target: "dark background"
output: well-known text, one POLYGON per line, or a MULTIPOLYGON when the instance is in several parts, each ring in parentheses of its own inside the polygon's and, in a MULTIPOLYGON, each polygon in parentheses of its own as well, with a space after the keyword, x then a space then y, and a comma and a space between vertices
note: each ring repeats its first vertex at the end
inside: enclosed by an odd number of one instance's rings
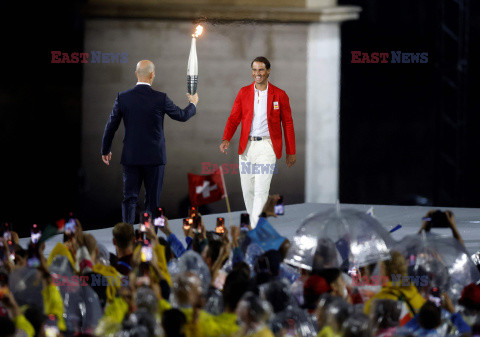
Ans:
POLYGON ((358 21, 345 22, 342 26, 342 46, 340 134, 340 199, 342 203, 391 204, 433 204, 437 206, 479 207, 480 170, 478 129, 479 125, 479 104, 476 97, 479 51, 478 41, 480 30, 478 19, 480 14, 478 2, 472 1, 430 0, 414 1, 348 0, 339 3, 361 6, 363 10, 358 21), (351 64, 351 53, 354 49, 366 52, 428 52, 428 64, 351 64))
MULTIPOLYGON (((480 124, 476 87, 479 55, 479 3, 474 1, 432 0, 420 1, 346 0, 338 3, 362 6, 360 20, 342 23, 342 46, 340 128, 340 202, 346 203, 391 204, 433 204, 437 206, 479 207, 480 168, 478 128, 480 124), (367 52, 428 52, 428 64, 351 64, 352 50, 367 52), (467 11, 459 10, 466 5, 467 11)), ((49 1, 31 5, 2 3, 2 75, 0 95, 0 135, 1 163, 0 186, 2 193, 0 219, 12 222, 19 233, 25 235, 31 223, 49 223, 77 209, 82 188, 81 131, 82 66, 78 64, 67 67, 56 67, 50 63, 52 49, 70 52, 83 50, 83 1, 49 1)), ((93 215, 77 214, 81 218, 93 215)))

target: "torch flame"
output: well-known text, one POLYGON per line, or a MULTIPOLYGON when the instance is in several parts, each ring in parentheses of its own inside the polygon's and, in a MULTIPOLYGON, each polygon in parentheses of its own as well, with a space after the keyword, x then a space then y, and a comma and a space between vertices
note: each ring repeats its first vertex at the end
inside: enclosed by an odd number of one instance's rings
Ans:
POLYGON ((194 34, 192 34, 192 37, 197 38, 202 34, 203 30, 203 26, 199 25, 197 25, 196 29, 194 34))

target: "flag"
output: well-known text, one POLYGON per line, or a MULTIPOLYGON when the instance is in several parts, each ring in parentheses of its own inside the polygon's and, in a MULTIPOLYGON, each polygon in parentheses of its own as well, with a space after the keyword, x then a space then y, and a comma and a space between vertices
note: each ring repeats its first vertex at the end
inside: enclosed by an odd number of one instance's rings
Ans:
POLYGON ((208 175, 199 175, 188 173, 188 177, 189 193, 190 201, 192 206, 198 206, 214 202, 222 199, 225 194, 225 190, 222 177, 220 171, 218 170, 213 173, 208 175))

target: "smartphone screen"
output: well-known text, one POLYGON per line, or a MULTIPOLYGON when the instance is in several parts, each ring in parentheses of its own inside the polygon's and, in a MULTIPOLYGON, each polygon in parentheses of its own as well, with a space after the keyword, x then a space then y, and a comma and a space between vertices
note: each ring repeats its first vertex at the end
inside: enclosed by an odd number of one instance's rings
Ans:
POLYGON ((437 287, 433 287, 429 296, 429 300, 434 303, 435 303, 437 307, 440 307, 442 303, 441 297, 441 293, 439 289, 437 287))
POLYGON ((141 223, 145 224, 145 225, 147 228, 151 226, 152 224, 152 218, 148 212, 144 212, 142 215, 142 219, 141 223))
POLYGON ((248 213, 242 213, 240 216, 240 227, 242 230, 246 230, 250 229, 248 227, 250 222, 249 215, 248 213))
POLYGON ((45 336, 48 337, 55 337, 59 336, 60 332, 57 326, 57 318, 54 316, 56 315, 49 315, 47 319, 44 324, 44 328, 45 336))
POLYGON ((221 234, 220 235, 225 233, 225 229, 224 218, 221 217, 217 217, 217 219, 216 230, 215 230, 217 234, 221 234))
POLYGON ((153 252, 151 245, 147 244, 146 244, 141 247, 141 261, 144 262, 149 262, 152 260, 152 256, 153 252))
POLYGON ((190 218, 184 218, 183 221, 183 226, 185 230, 189 230, 191 227, 191 225, 189 221, 190 218))
POLYGON ((37 224, 35 224, 32 226, 31 233, 31 242, 34 244, 38 243, 38 242, 40 238, 42 233, 41 232, 37 224))
POLYGON ((35 268, 39 266, 40 266, 40 258, 38 250, 38 248, 34 243, 30 243, 28 247, 27 254, 27 266, 30 267, 35 268))
POLYGON ((154 220, 154 226, 159 227, 164 227, 165 223, 164 215, 165 215, 164 209, 161 207, 160 206, 157 210, 156 218, 154 220))
POLYGON ((159 227, 164 227, 165 223, 165 219, 162 217, 157 217, 159 218, 155 218, 154 222, 154 226, 159 227))
POLYGON ((198 208, 194 206, 192 206, 191 208, 190 206, 189 213, 189 217, 194 218, 198 215, 198 208))
POLYGON ((284 215, 284 209, 283 196, 280 196, 278 200, 277 201, 276 205, 274 206, 274 210, 276 215, 284 215))
POLYGON ((65 223, 65 234, 68 236, 74 235, 76 227, 76 223, 74 218, 70 218, 68 222, 65 223))

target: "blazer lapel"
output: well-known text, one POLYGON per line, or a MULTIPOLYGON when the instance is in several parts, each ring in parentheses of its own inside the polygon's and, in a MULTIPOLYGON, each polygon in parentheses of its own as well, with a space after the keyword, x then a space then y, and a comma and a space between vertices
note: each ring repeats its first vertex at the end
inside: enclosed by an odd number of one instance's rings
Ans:
POLYGON ((251 125, 252 119, 253 121, 254 109, 255 90, 255 83, 254 81, 252 85, 251 85, 247 95, 246 94, 246 98, 250 103, 246 105, 251 108, 248 111, 248 118, 251 125))
POLYGON ((270 82, 268 85, 267 102, 267 120, 269 120, 272 112, 271 112, 273 104, 274 96, 274 91, 273 87, 270 82))

